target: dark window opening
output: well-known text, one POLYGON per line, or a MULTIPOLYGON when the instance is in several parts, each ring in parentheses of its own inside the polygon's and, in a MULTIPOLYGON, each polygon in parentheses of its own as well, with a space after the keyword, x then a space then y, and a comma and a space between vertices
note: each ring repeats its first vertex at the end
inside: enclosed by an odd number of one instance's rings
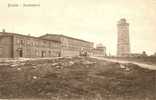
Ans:
POLYGON ((22 57, 23 57, 23 50, 19 50, 19 56, 22 57))

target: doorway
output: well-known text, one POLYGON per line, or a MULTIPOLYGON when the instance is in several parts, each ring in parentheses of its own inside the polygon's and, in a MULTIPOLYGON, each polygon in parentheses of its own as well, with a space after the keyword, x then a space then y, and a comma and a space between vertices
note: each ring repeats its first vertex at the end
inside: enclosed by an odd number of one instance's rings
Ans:
POLYGON ((23 57, 23 50, 21 50, 23 49, 19 50, 19 56, 22 57, 23 57))

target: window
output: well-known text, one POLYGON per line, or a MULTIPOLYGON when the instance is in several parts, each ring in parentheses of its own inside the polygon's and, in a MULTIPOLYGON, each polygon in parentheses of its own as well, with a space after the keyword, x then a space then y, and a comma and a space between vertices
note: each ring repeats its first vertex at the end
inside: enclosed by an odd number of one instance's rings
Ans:
POLYGON ((16 42, 18 45, 20 42, 20 41, 17 37, 16 42))
POLYGON ((36 56, 39 56, 39 50, 37 49, 34 51, 36 52, 36 56))
POLYGON ((23 46, 24 43, 24 40, 20 40, 20 42, 23 46))
POLYGON ((35 45, 34 44, 32 40, 31 42, 31 46, 35 45))
POLYGON ((51 51, 49 51, 49 56, 51 56, 51 51))
POLYGON ((29 45, 29 40, 28 41, 27 39, 26 44, 29 45))

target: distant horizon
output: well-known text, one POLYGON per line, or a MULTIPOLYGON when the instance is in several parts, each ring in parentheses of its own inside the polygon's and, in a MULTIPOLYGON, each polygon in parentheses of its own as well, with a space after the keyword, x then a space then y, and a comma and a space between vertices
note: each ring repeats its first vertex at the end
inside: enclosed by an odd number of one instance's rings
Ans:
POLYGON ((74 0, 47 0, 46 2, 43 0, 34 0, 36 1, 28 0, 6 0, 4 1, 0 1, 0 12, 1 10, 0 17, 1 15, 0 22, 0 30, 4 29, 8 32, 18 33, 26 35, 30 34, 33 36, 39 36, 47 33, 56 34, 61 34, 80 39, 93 42, 96 44, 102 43, 107 49, 107 54, 111 53, 112 55, 116 55, 117 47, 117 26, 116 28, 117 23, 121 18, 125 18, 130 25, 129 33, 130 37, 130 43, 131 53, 142 53, 142 51, 146 51, 147 54, 150 55, 154 54, 156 51, 155 41, 156 33, 156 22, 155 18, 156 14, 156 0, 120 0, 116 1, 112 0, 107 1, 101 0, 78 0, 80 1, 74 0), (8 4, 24 4, 22 3, 29 4, 37 4, 40 6, 30 7, 8 7, 8 4))

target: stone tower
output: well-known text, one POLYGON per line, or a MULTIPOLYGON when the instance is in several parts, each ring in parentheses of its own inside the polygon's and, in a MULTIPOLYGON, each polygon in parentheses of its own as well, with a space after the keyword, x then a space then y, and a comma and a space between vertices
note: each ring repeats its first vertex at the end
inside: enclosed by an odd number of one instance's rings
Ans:
POLYGON ((120 57, 126 57, 130 54, 130 50, 129 35, 129 23, 126 22, 126 19, 123 18, 119 20, 117 26, 118 32, 118 36, 117 51, 117 56, 120 57))

